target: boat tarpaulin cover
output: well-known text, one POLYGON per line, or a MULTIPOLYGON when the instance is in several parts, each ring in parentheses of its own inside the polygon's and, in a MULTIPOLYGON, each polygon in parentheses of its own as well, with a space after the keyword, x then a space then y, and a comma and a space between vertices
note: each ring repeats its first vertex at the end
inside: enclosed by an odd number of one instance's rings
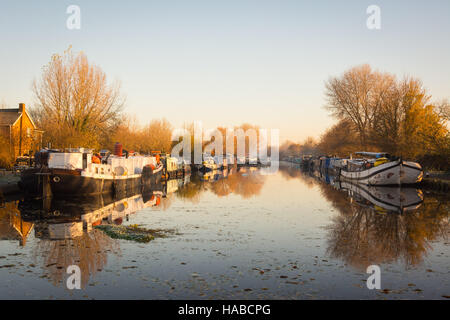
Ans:
POLYGON ((372 157, 376 158, 387 157, 390 155, 388 153, 384 153, 370 152, 358 152, 354 153, 356 154, 364 156, 372 157))

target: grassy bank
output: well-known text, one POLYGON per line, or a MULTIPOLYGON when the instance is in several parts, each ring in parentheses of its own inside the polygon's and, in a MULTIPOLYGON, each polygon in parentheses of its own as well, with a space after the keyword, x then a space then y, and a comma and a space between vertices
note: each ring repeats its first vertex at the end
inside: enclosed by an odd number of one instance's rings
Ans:
POLYGON ((450 190, 450 172, 426 172, 425 176, 422 181, 420 185, 424 188, 426 189, 430 189, 442 192, 449 192, 450 190))

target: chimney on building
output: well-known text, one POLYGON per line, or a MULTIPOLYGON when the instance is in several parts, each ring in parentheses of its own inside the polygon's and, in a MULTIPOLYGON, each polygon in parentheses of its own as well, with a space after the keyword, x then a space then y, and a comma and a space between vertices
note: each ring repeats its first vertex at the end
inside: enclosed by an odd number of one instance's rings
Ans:
POLYGON ((23 103, 19 103, 19 113, 24 113, 25 111, 25 104, 23 103))

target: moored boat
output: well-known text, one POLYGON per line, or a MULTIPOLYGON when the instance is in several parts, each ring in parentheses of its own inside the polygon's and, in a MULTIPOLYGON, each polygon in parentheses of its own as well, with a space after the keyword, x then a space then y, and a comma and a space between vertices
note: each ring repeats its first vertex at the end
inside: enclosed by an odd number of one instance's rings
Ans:
POLYGON ((118 193, 150 183, 157 183, 161 179, 163 164, 157 157, 136 155, 129 156, 128 152, 124 157, 121 149, 105 158, 93 154, 91 150, 79 148, 77 149, 69 149, 63 152, 55 150, 43 150, 36 155, 36 166, 22 172, 20 186, 26 193, 39 196, 48 185, 52 195, 65 196, 111 193, 118 193))
POLYGON ((366 157, 359 159, 348 159, 345 166, 339 168, 339 173, 340 179, 369 185, 399 185, 414 184, 420 182, 423 177, 422 167, 417 162, 405 161, 400 158, 396 158, 392 157, 386 153, 358 152, 356 154, 366 157))

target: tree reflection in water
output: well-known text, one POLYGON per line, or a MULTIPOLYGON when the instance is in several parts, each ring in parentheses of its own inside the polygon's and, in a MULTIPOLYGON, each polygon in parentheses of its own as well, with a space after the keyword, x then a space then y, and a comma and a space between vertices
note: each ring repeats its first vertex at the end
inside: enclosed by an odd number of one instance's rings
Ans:
MULTIPOLYGON (((114 212, 119 210, 121 203, 126 202, 129 206, 136 196, 132 192, 123 199, 118 200, 104 195, 76 201, 57 200, 53 201, 49 210, 43 208, 40 202, 22 203, 19 210, 18 201, 9 203, 10 206, 3 209, 6 213, 1 215, 1 220, 6 222, 0 225, 12 229, 9 218, 14 210, 21 221, 19 225, 30 224, 30 232, 33 226, 35 235, 38 240, 32 257, 35 263, 42 266, 44 273, 43 277, 47 278, 56 286, 65 286, 65 282, 68 276, 66 272, 69 265, 79 265, 81 272, 81 284, 84 289, 91 279, 106 266, 109 254, 120 254, 119 242, 111 238, 101 231, 90 228, 86 231, 83 226, 82 216, 97 213, 112 206, 114 212), (22 211, 30 222, 23 221, 20 215, 22 211)), ((166 210, 170 207, 175 197, 185 198, 195 203, 199 202, 201 193, 209 191, 220 197, 235 193, 246 199, 260 193, 265 177, 258 174, 256 170, 249 168, 242 168, 238 172, 236 167, 231 170, 213 172, 206 175, 193 175, 189 181, 179 180, 168 181, 165 185, 154 186, 146 198, 152 205, 155 200, 155 195, 161 200, 152 206, 152 209, 166 210)), ((99 220, 91 223, 99 223, 106 218, 102 216, 99 220)), ((19 238, 15 235, 7 239, 19 238)), ((29 231, 23 239, 24 244, 29 231)), ((5 238, 7 232, 3 232, 5 238)))
POLYGON ((448 214, 449 210, 448 201, 446 204, 438 203, 432 198, 426 198, 422 206, 414 211, 402 214, 392 213, 381 214, 370 207, 363 207, 356 203, 351 203, 349 210, 339 210, 339 216, 333 218, 333 224, 329 226, 328 251, 331 256, 342 259, 353 266, 365 269, 368 265, 392 262, 402 259, 406 266, 413 266, 421 263, 427 252, 431 247, 430 242, 441 238, 447 239, 449 228, 448 214))
MULTIPOLYGON (((86 287, 90 279, 98 272, 102 271, 106 265, 110 253, 116 254, 120 253, 119 243, 102 232, 94 229, 89 232, 82 232, 72 238, 56 240, 52 239, 40 239, 36 245, 36 250, 33 250, 35 262, 41 265, 46 275, 55 286, 65 286, 65 282, 68 276, 66 272, 68 266, 73 265, 79 266, 81 271, 81 284, 82 288, 86 287)), ((39 230, 37 225, 35 230, 39 230)))
POLYGON ((313 183, 319 186, 322 196, 338 211, 338 215, 332 218, 332 224, 327 227, 328 231, 327 242, 328 247, 327 252, 332 257, 340 259, 357 268, 363 270, 369 265, 402 261, 406 267, 421 264, 428 251, 432 248, 431 242, 442 239, 447 240, 450 228, 449 223, 450 202, 447 195, 428 194, 424 197, 424 201, 416 209, 399 213, 386 210, 366 199, 361 200, 356 193, 351 197, 347 193, 320 180, 312 177, 310 173, 303 173, 297 168, 288 166, 281 168, 283 176, 289 179, 297 177, 302 180, 309 186, 313 183), (294 173, 296 171, 301 174, 294 173))
POLYGON ((316 179, 312 176, 308 175, 301 171, 300 167, 298 165, 282 163, 279 168, 280 170, 281 175, 287 180, 296 179, 301 179, 305 184, 308 188, 312 188, 316 183, 316 179))
POLYGON ((252 168, 241 168, 238 172, 236 166, 230 170, 209 172, 205 174, 193 175, 191 178, 190 183, 185 185, 178 190, 177 196, 181 198, 189 200, 195 203, 199 203, 202 191, 203 192, 209 191, 220 197, 228 196, 230 194, 236 194, 245 199, 258 195, 261 191, 265 181, 265 176, 260 175, 256 169, 252 168))
MULTIPOLYGON (((337 212, 327 229, 327 251, 330 256, 340 259, 353 266, 364 270, 368 265, 394 262, 400 260, 408 267, 420 264, 431 248, 431 241, 448 238, 450 201, 446 195, 427 194, 422 204, 415 209, 400 214, 387 211, 371 202, 372 198, 357 197, 357 194, 345 192, 318 179, 319 175, 314 176, 300 171, 298 167, 290 166, 280 166, 280 173, 286 179, 301 179, 309 188, 317 187, 323 197, 337 212)), ((60 221, 52 224, 50 218, 33 221, 37 239, 34 259, 42 266, 46 276, 56 285, 65 285, 66 272, 68 265, 79 265, 82 275, 82 286, 85 287, 93 276, 105 268, 109 254, 120 254, 119 242, 96 230, 86 231, 78 224, 80 220, 60 221)), ((189 183, 171 182, 157 189, 160 195, 166 194, 161 200, 161 205, 157 202, 152 208, 167 209, 176 197, 199 203, 202 192, 210 192, 219 197, 235 194, 246 199, 259 194, 265 182, 266 176, 259 174, 257 169, 243 168, 238 171, 236 167, 229 171, 219 171, 204 175, 192 175, 189 183)), ((114 200, 106 201, 102 198, 86 209, 88 211, 102 207, 114 200)), ((12 219, 6 213, 3 225, 10 227, 12 219)), ((64 203, 63 207, 66 211, 71 208, 64 203)), ((151 202, 152 196, 144 197, 151 202)), ((13 210, 8 207, 8 214, 13 210)))

